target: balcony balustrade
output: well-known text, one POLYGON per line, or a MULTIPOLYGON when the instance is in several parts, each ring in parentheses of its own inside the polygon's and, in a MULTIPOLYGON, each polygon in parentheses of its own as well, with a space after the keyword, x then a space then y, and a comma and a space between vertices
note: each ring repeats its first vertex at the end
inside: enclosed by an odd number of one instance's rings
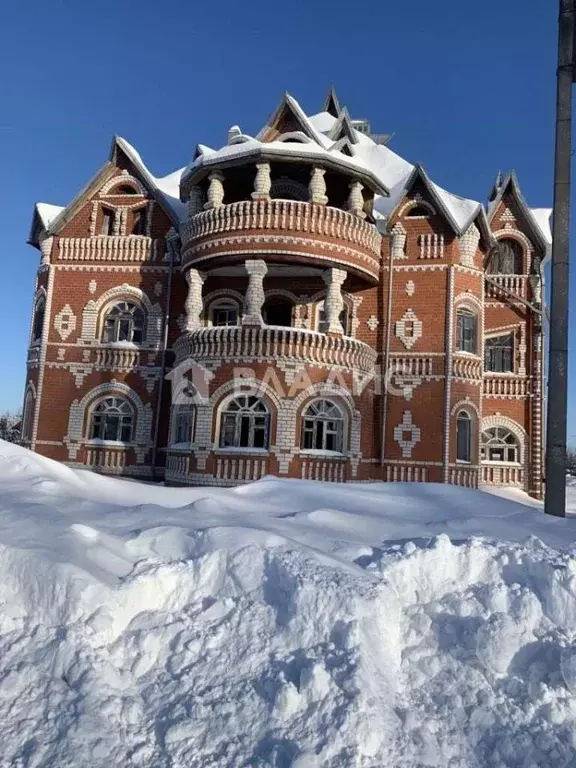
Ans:
POLYGON ((230 326, 222 327, 200 328, 185 334, 173 345, 177 364, 188 358, 196 361, 209 360, 242 361, 246 362, 266 359, 271 361, 281 358, 318 366, 337 366, 366 373, 373 373, 377 352, 364 343, 348 337, 329 336, 324 334, 303 329, 273 326, 230 326))
POLYGON ((246 255, 247 250, 254 253, 262 252, 262 256, 280 254, 285 258, 314 262, 326 269, 331 261, 377 280, 380 260, 381 237, 375 226, 346 211, 328 206, 288 200, 270 200, 266 201, 242 201, 220 206, 197 214, 181 227, 182 253, 183 267, 197 265, 216 256, 233 256, 235 252, 246 255))

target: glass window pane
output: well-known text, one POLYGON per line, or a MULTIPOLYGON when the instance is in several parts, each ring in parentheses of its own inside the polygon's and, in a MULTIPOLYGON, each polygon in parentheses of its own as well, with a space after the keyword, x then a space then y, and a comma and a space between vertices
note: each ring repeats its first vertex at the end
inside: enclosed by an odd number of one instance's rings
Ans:
POLYGON ((104 417, 104 433, 103 438, 106 440, 117 440, 119 430, 120 418, 117 414, 109 413, 104 417))

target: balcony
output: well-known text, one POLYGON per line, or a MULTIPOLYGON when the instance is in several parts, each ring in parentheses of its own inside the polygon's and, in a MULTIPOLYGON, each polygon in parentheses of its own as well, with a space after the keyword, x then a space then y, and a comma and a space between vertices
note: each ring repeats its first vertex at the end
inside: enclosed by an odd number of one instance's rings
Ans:
POLYGON ((219 256, 228 262, 236 256, 244 258, 247 254, 259 254, 280 260, 317 265, 321 267, 337 266, 354 271, 377 282, 379 272, 381 236, 373 225, 350 213, 333 207, 287 200, 241 201, 202 212, 194 216, 181 230, 183 268, 194 266, 200 268, 205 261, 219 256))
POLYGON ((489 275, 490 281, 485 280, 485 298, 501 301, 508 299, 513 298, 510 294, 513 294, 521 299, 527 300, 527 295, 528 275, 501 275, 495 274, 489 275))
POLYGON ((158 241, 146 236, 130 235, 132 236, 107 236, 60 238, 58 242, 58 253, 57 257, 59 261, 85 261, 134 263, 153 262, 158 262, 162 260, 163 254, 158 245, 158 241))
POLYGON ((484 374, 483 393, 485 397, 510 398, 526 397, 530 395, 531 389, 529 379, 517 377, 507 374, 496 375, 492 373, 484 374))
POLYGON ((330 336, 309 330, 275 326, 231 326, 223 327, 202 328, 186 333, 173 345, 177 364, 186 359, 198 361, 207 360, 227 360, 237 362, 253 362, 267 360, 287 359, 313 366, 337 366, 366 373, 373 373, 377 354, 370 346, 349 337, 330 336))

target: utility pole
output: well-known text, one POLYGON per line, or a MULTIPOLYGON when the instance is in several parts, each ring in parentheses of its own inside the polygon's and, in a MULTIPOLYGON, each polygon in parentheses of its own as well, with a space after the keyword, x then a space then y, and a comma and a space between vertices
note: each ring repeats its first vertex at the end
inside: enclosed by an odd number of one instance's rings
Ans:
POLYGON ((571 141, 572 85, 575 80, 574 56, 575 0, 560 0, 558 52, 553 219, 551 273, 551 299, 547 415, 545 513, 561 517, 565 517, 566 499, 566 448, 567 416, 569 272, 570 183, 571 171, 571 141))

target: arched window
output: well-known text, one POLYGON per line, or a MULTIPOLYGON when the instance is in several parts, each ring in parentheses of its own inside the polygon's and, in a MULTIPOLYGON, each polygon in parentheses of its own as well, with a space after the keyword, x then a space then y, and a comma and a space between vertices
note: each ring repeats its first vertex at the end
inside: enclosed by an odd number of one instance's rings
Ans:
POLYGON ((268 448, 269 416, 268 408, 263 400, 254 396, 244 395, 239 395, 229 401, 222 413, 220 429, 220 447, 251 448, 259 448, 268 448))
POLYGON ((112 194, 125 195, 135 195, 139 192, 132 186, 127 184, 123 184, 114 189, 112 194))
POLYGON ((114 305, 106 314, 103 328, 102 341, 106 343, 121 342, 127 342, 142 343, 144 335, 144 312, 139 306, 131 302, 125 301, 121 301, 114 305))
POLYGON ((491 274, 523 274, 523 249, 519 242, 510 238, 503 238, 491 249, 489 258, 487 271, 491 274))
POLYGON ((172 431, 172 444, 190 444, 193 439, 195 422, 196 408, 192 405, 187 404, 185 405, 178 405, 174 406, 172 431))
POLYGON ((472 422, 470 414, 463 410, 458 413, 456 422, 457 432, 457 444, 456 457, 457 461, 472 462, 472 422))
POLYGON ((483 461, 520 463, 520 446, 517 438, 511 431, 504 427, 495 427, 485 430, 482 434, 481 457, 483 461))
POLYGON ((126 399, 112 396, 100 401, 92 411, 89 436, 93 440, 100 440, 124 442, 131 442, 133 427, 133 411, 126 399))
POLYGON ((332 400, 320 399, 311 403, 304 411, 302 417, 302 430, 301 447, 306 450, 317 450, 343 452, 344 420, 341 410, 332 400))
POLYGON ((41 340, 42 336, 44 322, 46 302, 44 296, 41 296, 36 303, 34 314, 32 337, 32 342, 37 342, 41 340))
POLYGON ((146 217, 146 208, 136 209, 133 214, 132 233, 134 235, 145 235, 147 222, 146 217))
POLYGON ((222 299, 213 303, 210 308, 210 319, 211 325, 220 327, 225 326, 234 326, 238 325, 238 306, 235 301, 228 299, 222 299))
POLYGON ((428 218, 432 212, 429 209, 421 205, 416 205, 408 210, 405 217, 411 218, 415 217, 424 218, 428 218))
POLYGON ((308 201, 308 189, 306 185, 290 179, 286 177, 282 177, 272 181, 270 195, 272 199, 279 199, 297 201, 308 201))
MULTIPOLYGON (((328 333, 328 324, 323 302, 318 311, 318 323, 317 328, 320 333, 328 333)), ((345 305, 339 316, 340 322, 342 326, 344 335, 349 335, 349 313, 348 306, 345 305)))
POLYGON ((477 317, 471 310, 462 308, 457 311, 457 350, 475 354, 477 353, 477 317))
POLYGON ((26 395, 25 400, 22 421, 22 428, 21 435, 23 440, 30 441, 32 436, 32 430, 34 413, 35 399, 32 391, 29 390, 26 395))
POLYGON ((485 370, 493 372, 513 372, 514 368, 514 333, 508 333, 500 335, 485 338, 485 347, 484 351, 485 363, 485 370))
POLYGON ((289 327, 292 326, 293 303, 288 299, 280 296, 273 296, 265 302, 262 313, 265 325, 289 327))

